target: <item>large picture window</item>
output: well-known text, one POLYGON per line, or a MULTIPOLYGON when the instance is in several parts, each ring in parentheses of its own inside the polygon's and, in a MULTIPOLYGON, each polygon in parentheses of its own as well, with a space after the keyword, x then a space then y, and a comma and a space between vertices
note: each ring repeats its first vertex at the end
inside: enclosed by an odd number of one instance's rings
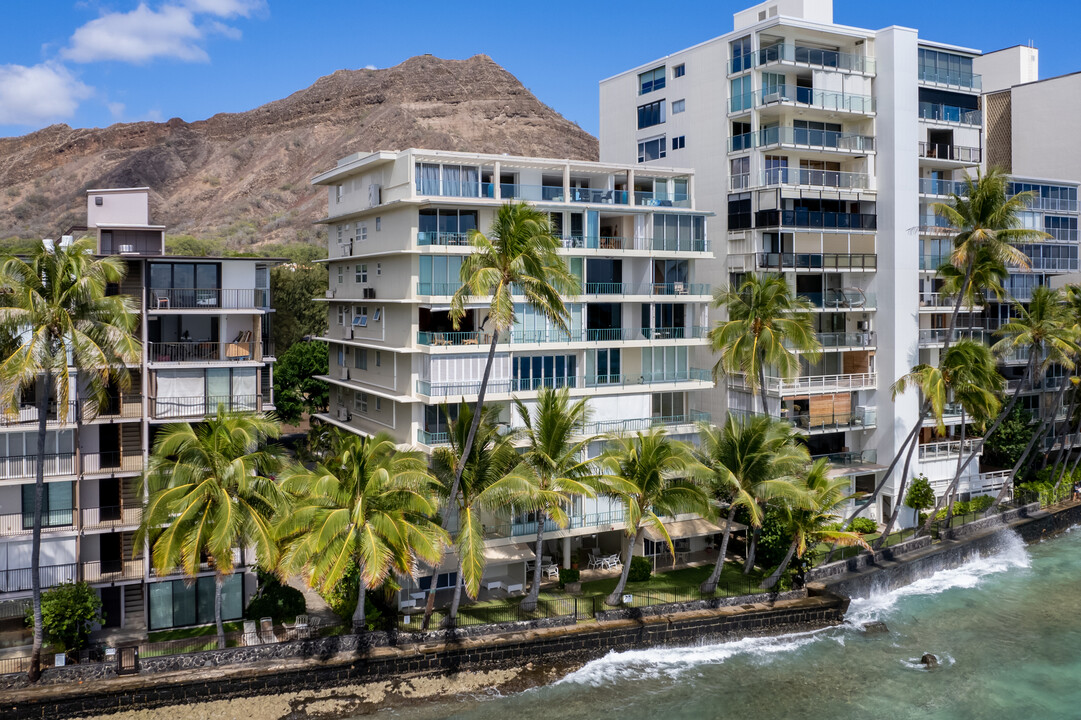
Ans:
MULTIPOLYGON (((47 528, 71 526, 73 522, 73 482, 53 482, 44 484, 42 515, 42 526, 47 528)), ((21 485, 22 499, 22 525, 24 530, 32 528, 35 502, 35 485, 31 484, 21 485)))
POLYGON ((663 89, 666 84, 666 69, 663 65, 652 70, 639 74, 640 94, 645 94, 657 90, 663 89))
POLYGON ((638 162, 640 163, 655 160, 666 157, 666 136, 662 136, 646 140, 638 143, 638 162))
MULTIPOLYGON (((196 625, 208 624, 215 621, 214 608, 215 580, 213 576, 199 577, 191 586, 186 579, 149 584, 150 630, 196 625)), ((243 612, 243 573, 235 573, 224 579, 222 590, 222 616, 225 621, 241 619, 243 612)))
POLYGON ((638 129, 646 128, 664 123, 665 119, 664 115, 665 101, 664 99, 644 105, 638 107, 638 129))
POLYGON ((150 263, 149 274, 151 300, 155 307, 189 308, 217 307, 221 305, 221 271, 220 264, 212 263, 181 263, 150 263))

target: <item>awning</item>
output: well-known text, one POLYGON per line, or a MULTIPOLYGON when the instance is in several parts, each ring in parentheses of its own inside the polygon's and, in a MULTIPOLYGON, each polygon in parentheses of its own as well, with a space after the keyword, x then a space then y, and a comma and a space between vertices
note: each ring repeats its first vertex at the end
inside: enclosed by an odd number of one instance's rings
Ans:
MULTIPOLYGON (((727 520, 721 519, 718 524, 699 518, 694 519, 664 523, 669 535, 672 539, 704 536, 723 532, 727 520)), ((652 541, 657 542, 664 540, 663 536, 653 526, 646 526, 644 530, 644 536, 652 541)), ((733 521, 731 531, 739 531, 746 530, 747 526, 733 521)))
POLYGON ((496 563, 503 563, 527 561, 535 558, 535 552, 526 544, 515 544, 513 545, 505 545, 490 547, 486 547, 484 553, 485 558, 489 564, 496 563))

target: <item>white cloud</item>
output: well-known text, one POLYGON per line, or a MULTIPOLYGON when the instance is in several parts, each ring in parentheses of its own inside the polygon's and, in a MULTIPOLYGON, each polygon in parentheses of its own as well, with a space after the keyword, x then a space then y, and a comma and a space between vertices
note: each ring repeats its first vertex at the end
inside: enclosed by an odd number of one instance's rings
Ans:
POLYGON ((120 102, 108 102, 106 105, 113 120, 115 121, 119 121, 123 118, 126 108, 125 104, 120 102))
POLYGON ((376 65, 370 64, 363 67, 365 68, 362 69, 369 70, 375 70, 377 69, 376 65))
POLYGON ((219 35, 235 40, 240 39, 241 31, 215 18, 247 17, 265 8, 265 0, 174 0, 155 8, 142 2, 132 11, 106 13, 76 29, 62 55, 66 59, 81 63, 112 61, 143 63, 159 58, 168 58, 189 62, 207 62, 210 58, 202 44, 209 35, 219 35))
POLYGON ((76 30, 71 39, 70 45, 61 52, 65 58, 82 63, 110 60, 143 63, 158 57, 169 57, 186 61, 208 61, 209 57, 199 44, 203 37, 203 31, 196 27, 192 13, 186 8, 166 5, 159 10, 153 10, 141 3, 136 9, 126 13, 109 13, 87 23, 76 30))
POLYGON ((93 95, 93 89, 78 80, 63 66, 48 62, 28 67, 19 65, 0 65, 0 125, 20 125, 39 126, 45 123, 71 117, 81 101, 93 95))

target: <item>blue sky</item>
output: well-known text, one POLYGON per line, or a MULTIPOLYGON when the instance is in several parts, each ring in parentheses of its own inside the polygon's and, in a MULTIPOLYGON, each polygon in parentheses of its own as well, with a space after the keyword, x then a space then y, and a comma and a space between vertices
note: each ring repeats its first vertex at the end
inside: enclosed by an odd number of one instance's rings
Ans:
MULTIPOLYGON (((751 0, 709 0, 668 4, 623 2, 410 2, 375 0, 4 0, 0 32, 0 136, 20 135, 58 121, 85 128, 139 120, 203 119, 217 112, 243 111, 299 90, 339 68, 390 67, 413 55, 425 53, 456 59, 484 52, 513 73, 542 100, 590 132, 597 133, 597 82, 602 78, 731 30, 731 13, 755 3, 751 0)), ((920 28, 921 37, 986 50, 1033 42, 1040 49, 1041 78, 1081 70, 1076 44, 1081 28, 1081 3, 1009 2, 1002 0, 957 0, 896 3, 879 0, 834 0, 836 22, 870 28, 898 25, 920 28)))

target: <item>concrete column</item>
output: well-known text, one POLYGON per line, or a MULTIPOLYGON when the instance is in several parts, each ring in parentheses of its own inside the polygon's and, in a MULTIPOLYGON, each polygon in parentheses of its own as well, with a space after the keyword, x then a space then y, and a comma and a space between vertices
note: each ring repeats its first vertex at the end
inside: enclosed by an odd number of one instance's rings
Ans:
POLYGON ((627 171, 628 199, 628 205, 635 205, 634 185, 635 183, 635 170, 631 169, 627 171))
POLYGON ((501 185, 500 181, 501 163, 496 161, 493 168, 493 178, 492 178, 494 194, 493 195, 495 199, 500 200, 501 198, 501 185))
POLYGON ((565 164, 563 170, 563 179, 564 199, 565 203, 570 201, 570 175, 569 164, 565 164))
POLYGON ((562 540, 563 568, 566 569, 571 569, 571 536, 565 536, 562 540))

